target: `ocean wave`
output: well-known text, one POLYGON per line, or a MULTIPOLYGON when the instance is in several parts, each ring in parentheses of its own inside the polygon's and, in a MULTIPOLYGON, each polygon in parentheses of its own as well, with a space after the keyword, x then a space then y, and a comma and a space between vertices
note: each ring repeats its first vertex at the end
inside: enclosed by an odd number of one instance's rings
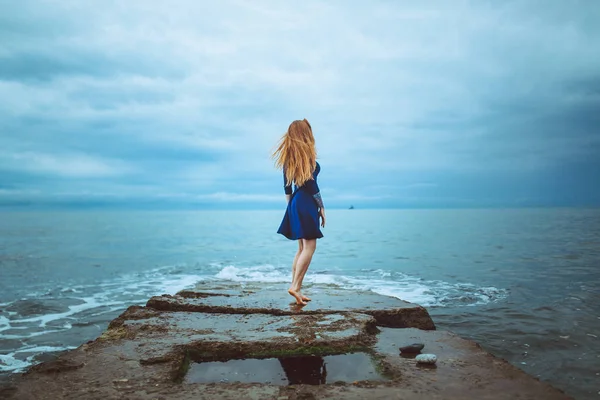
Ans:
POLYGON ((290 281, 291 269, 287 274, 283 272, 281 268, 277 268, 269 264, 265 265, 261 265, 252 267, 243 267, 227 266, 225 267, 215 275, 215 278, 235 282, 258 282, 273 283, 286 282, 290 281))
MULTIPOLYGON (((212 277, 194 274, 174 273, 178 266, 165 266, 144 272, 125 274, 113 279, 90 284, 66 286, 62 284, 52 288, 45 287, 30 293, 24 298, 2 304, 5 309, 0 318, 0 340, 13 340, 20 343, 19 348, 6 349, 5 354, 0 355, 0 372, 18 373, 36 363, 36 357, 43 353, 61 351, 75 347, 55 347, 50 345, 56 343, 56 335, 74 329, 79 329, 83 326, 108 324, 111 318, 107 316, 124 309, 133 304, 144 304, 150 296, 162 294, 174 294, 184 289, 191 288, 200 281, 212 277), (35 337, 36 346, 26 343, 35 337)), ((94 338, 83 338, 87 340, 94 338)))
POLYGON ((105 301, 105 299, 100 299, 104 296, 100 295, 101 296, 96 296, 81 298, 74 298, 82 301, 82 304, 68 306, 68 310, 64 312, 52 313, 48 313, 29 318, 16 318, 10 321, 13 322, 17 322, 21 323, 26 322, 39 322, 39 327, 46 327, 51 322, 70 317, 88 310, 94 309, 105 306, 110 306, 118 304, 122 304, 122 302, 109 301, 105 301))
POLYGON ((6 372, 17 373, 22 372, 31 366, 37 363, 35 359, 41 354, 46 353, 54 353, 77 348, 73 346, 66 346, 62 347, 54 346, 45 346, 30 346, 21 348, 18 350, 4 355, 0 353, 0 372, 6 372), (17 355, 23 353, 32 353, 25 358, 17 357, 17 355))
POLYGON ((5 355, 0 353, 0 372, 21 372, 33 364, 31 361, 23 360, 19 360, 14 357, 14 353, 10 353, 5 355))
MULTIPOLYGON (((44 328, 55 321, 66 319, 77 320, 80 315, 95 316, 126 308, 132 303, 132 297, 138 298, 140 303, 146 301, 149 296, 160 294, 174 294, 181 290, 191 287, 204 277, 196 275, 186 275, 164 279, 153 273, 148 275, 146 280, 142 280, 138 277, 128 276, 122 278, 117 281, 107 282, 101 282, 95 285, 78 286, 77 292, 85 292, 93 290, 98 292, 89 296, 81 297, 57 297, 49 300, 66 303, 76 301, 80 304, 63 304, 60 311, 48 307, 37 315, 27 316, 28 310, 19 311, 20 304, 28 305, 34 301, 43 304, 44 300, 40 300, 24 298, 10 304, 15 309, 9 318, 0 315, 0 333, 9 329, 14 329, 13 324, 30 323, 40 328, 44 328)), ((33 333, 29 333, 21 338, 31 337, 33 333)), ((70 324, 66 323, 64 326, 70 328, 70 324)), ((73 294, 67 291, 62 294, 73 294)))
MULTIPOLYGON (((360 275, 353 276, 340 274, 326 273, 319 273, 309 274, 304 281, 306 285, 328 285, 353 290, 371 291, 382 295, 394 297, 427 307, 468 306, 481 305, 506 298, 508 294, 506 290, 493 287, 483 287, 468 283, 453 283, 442 281, 429 281, 397 272, 378 269, 362 269, 360 275)), ((213 278, 234 282, 279 283, 290 282, 291 272, 288 267, 276 267, 268 264, 249 267, 243 267, 230 265, 223 267, 213 278)))
POLYGON ((0 332, 6 328, 8 328, 10 325, 10 321, 9 319, 5 317, 0 315, 0 332))

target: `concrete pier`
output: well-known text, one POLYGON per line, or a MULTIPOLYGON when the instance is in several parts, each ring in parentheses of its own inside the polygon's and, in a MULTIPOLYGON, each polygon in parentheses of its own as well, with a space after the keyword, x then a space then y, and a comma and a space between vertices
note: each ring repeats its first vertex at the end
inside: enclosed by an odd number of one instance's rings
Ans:
POLYGON ((486 352, 478 345, 448 332, 437 331, 425 307, 373 293, 314 287, 304 293, 313 299, 307 306, 300 308, 294 305, 284 286, 275 284, 235 286, 230 283, 212 282, 173 296, 164 295, 151 298, 145 306, 132 306, 110 323, 108 329, 97 339, 60 355, 54 360, 35 366, 0 391, 0 397, 12 399, 178 399, 399 399, 569 399, 564 393, 528 375, 508 363, 486 352), (398 348, 415 342, 426 344, 423 353, 434 353, 438 359, 436 366, 419 367, 412 356, 400 356, 398 348))

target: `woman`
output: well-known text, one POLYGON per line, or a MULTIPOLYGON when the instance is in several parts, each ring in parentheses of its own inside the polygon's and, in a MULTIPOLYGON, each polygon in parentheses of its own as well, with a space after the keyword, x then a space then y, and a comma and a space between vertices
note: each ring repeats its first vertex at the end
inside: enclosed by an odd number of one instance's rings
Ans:
POLYGON ((302 283, 316 248, 316 239, 324 237, 319 227, 319 216, 321 220, 321 226, 325 227, 325 212, 317 181, 317 176, 320 171, 320 166, 316 161, 316 148, 311 126, 308 121, 306 119, 293 121, 272 156, 276 159, 276 166, 283 169, 284 189, 288 203, 286 213, 277 232, 292 240, 298 240, 298 250, 292 263, 292 283, 288 291, 296 300, 297 305, 306 305, 310 299, 301 294, 302 283), (296 186, 292 194, 292 184, 296 186))

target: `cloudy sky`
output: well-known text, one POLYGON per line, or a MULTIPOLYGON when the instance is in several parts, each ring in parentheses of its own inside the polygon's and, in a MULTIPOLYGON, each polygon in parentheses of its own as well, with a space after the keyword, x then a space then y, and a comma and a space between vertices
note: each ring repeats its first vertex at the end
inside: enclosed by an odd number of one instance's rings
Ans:
POLYGON ((600 205, 600 8, 595 0, 566 2, 561 0, 519 1, 301 1, 162 1, 0 0, 0 205, 79 205, 84 204, 277 208, 284 202, 281 176, 269 154, 292 120, 307 118, 314 128, 322 171, 319 180, 325 202, 332 207, 453 207, 556 205, 600 205))

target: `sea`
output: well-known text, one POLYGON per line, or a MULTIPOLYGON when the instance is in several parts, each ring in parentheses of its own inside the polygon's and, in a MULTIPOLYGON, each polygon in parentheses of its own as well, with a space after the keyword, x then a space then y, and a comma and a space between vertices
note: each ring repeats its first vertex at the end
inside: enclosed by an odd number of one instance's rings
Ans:
MULTIPOLYGON (((306 287, 333 286, 358 291, 366 290, 416 303, 427 307, 438 329, 451 331, 479 343, 483 348, 537 378, 565 391, 576 399, 600 399, 600 209, 544 208, 514 209, 456 209, 328 210, 327 223, 305 280, 306 287)), ((131 305, 144 305, 151 296, 174 293, 204 281, 227 281, 234 284, 290 282, 291 263, 298 244, 276 234, 284 210, 238 211, 147 211, 63 210, 59 211, 0 211, 0 384, 60 352, 77 347, 101 335, 110 321, 131 305)))

